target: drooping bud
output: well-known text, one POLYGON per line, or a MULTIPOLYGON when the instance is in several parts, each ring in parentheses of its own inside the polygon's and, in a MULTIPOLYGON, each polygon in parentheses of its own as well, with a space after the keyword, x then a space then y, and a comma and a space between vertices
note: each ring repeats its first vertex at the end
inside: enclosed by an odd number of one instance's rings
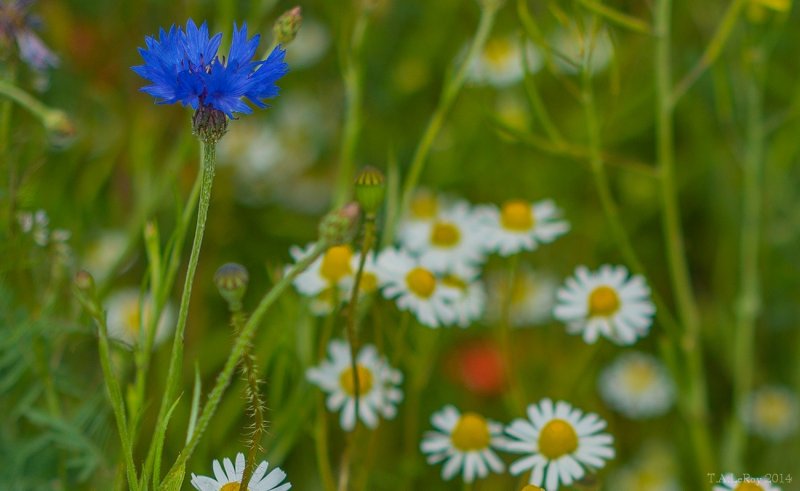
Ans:
POLYGON ((58 110, 50 110, 44 118, 43 123, 48 131, 58 138, 70 138, 76 134, 76 129, 74 124, 65 111, 58 110))
POLYGON ((93 276, 89 272, 84 270, 80 270, 75 274, 74 281, 75 286, 82 292, 87 294, 91 294, 95 287, 95 282, 93 276))
POLYGON ((370 166, 366 166, 360 171, 355 180, 355 198, 361 207, 367 215, 373 215, 378 212, 384 200, 386 187, 383 173, 379 170, 370 166))
POLYGON ((77 298, 91 316, 97 318, 101 315, 102 309, 98 301, 94 278, 88 271, 80 270, 75 274, 74 279, 75 293, 77 298))
POLYGON ((200 106, 195 112, 192 119, 193 127, 193 133, 203 142, 209 144, 214 144, 222 138, 227 130, 227 117, 221 110, 206 106, 200 106))
POLYGON ((273 33, 275 42, 282 45, 284 48, 294 40, 301 26, 302 22, 301 7, 297 6, 282 14, 275 22, 273 28, 273 33))
POLYGON ((230 310, 235 312, 241 310, 242 306, 241 302, 246 290, 249 280, 249 275, 247 269, 243 266, 237 263, 228 263, 219 267, 214 276, 214 281, 221 296, 225 299, 229 306, 230 310))
POLYGON ((341 208, 328 213, 321 221, 319 227, 319 234, 320 238, 326 245, 330 246, 342 244, 350 242, 355 236, 357 229, 360 210, 358 203, 352 202, 345 205, 341 208))

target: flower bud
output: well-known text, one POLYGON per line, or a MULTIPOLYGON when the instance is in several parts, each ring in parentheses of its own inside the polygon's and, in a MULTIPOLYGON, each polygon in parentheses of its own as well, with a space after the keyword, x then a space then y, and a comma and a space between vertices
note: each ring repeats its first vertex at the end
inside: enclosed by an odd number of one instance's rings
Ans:
POLYGON ((201 105, 195 112, 192 119, 193 127, 193 133, 203 142, 207 144, 214 144, 222 138, 227 130, 227 116, 221 111, 211 107, 201 105))
POLYGON ((282 14, 275 22, 273 28, 273 33, 275 42, 285 47, 294 40, 301 26, 302 20, 301 7, 297 6, 282 14))
POLYGON ((89 272, 84 270, 80 270, 75 274, 74 281, 75 286, 82 292, 88 294, 93 293, 95 286, 95 282, 93 276, 89 272))
POLYGON ((230 310, 235 311, 241 310, 242 305, 241 301, 246 291, 249 280, 249 275, 247 269, 242 265, 235 263, 227 263, 218 268, 214 276, 214 281, 221 296, 225 299, 229 306, 230 310))
POLYGON ((373 215, 378 212, 384 200, 386 187, 383 173, 379 170, 370 166, 365 166, 357 176, 355 180, 355 198, 361 207, 367 215, 373 215))
POLYGON ((352 241, 356 234, 360 210, 358 203, 351 202, 339 209, 328 213, 321 221, 319 227, 319 235, 326 245, 330 246, 343 244, 352 241))

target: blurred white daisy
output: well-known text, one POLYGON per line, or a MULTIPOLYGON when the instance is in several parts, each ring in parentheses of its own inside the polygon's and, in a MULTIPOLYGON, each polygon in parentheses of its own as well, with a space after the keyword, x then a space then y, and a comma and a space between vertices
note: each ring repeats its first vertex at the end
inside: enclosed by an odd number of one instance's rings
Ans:
POLYGON ((567 324, 567 331, 571 334, 582 333, 585 342, 594 343, 601 335, 620 345, 629 345, 648 334, 656 308, 650 300, 650 290, 643 277, 636 275, 629 278, 627 269, 623 266, 604 265, 596 272, 592 273, 584 266, 580 266, 576 269, 574 277, 568 278, 565 285, 557 291, 558 303, 553 312, 557 319, 567 324))
MULTIPOLYGON (((295 278, 294 285, 297 290, 304 295, 313 297, 330 288, 336 292, 345 286, 354 272, 353 263, 354 254, 352 248, 348 245, 331 246, 304 271, 295 278)), ((298 262, 309 255, 316 244, 308 244, 305 249, 295 246, 290 249, 290 253, 294 260, 298 262)))
MULTIPOLYGON (((129 348, 139 343, 141 330, 149 325, 153 315, 153 305, 150 294, 145 294, 144 301, 140 303, 140 293, 138 289, 131 288, 118 291, 111 294, 106 301, 108 336, 129 348)), ((163 309, 155 330, 153 345, 154 349, 170 336, 174 328, 174 308, 168 302, 163 309)))
MULTIPOLYGON (((239 491, 245 467, 245 458, 242 453, 238 453, 235 460, 235 466, 228 457, 224 459, 222 464, 214 459, 212 466, 215 477, 199 476, 192 473, 191 485, 199 491, 239 491)), ((279 468, 274 468, 267 474, 269 466, 268 462, 262 461, 253 472, 247 487, 249 491, 286 491, 292 488, 291 483, 282 483, 287 475, 279 468)))
POLYGON ((540 201, 532 204, 522 200, 511 200, 504 203, 500 209, 493 205, 484 205, 478 208, 486 246, 488 251, 498 253, 502 256, 508 256, 524 250, 535 250, 539 244, 549 243, 568 232, 570 227, 567 221, 560 219, 561 212, 551 200, 540 201))
POLYGON ((591 32, 589 22, 585 22, 581 25, 574 21, 567 26, 560 28, 554 32, 550 38, 550 43, 556 53, 554 60, 557 68, 563 73, 571 75, 580 73, 584 64, 584 57, 589 49, 590 59, 587 69, 590 74, 595 75, 601 72, 607 68, 614 55, 614 47, 608 31, 603 27, 591 32))
POLYGON ((511 475, 518 475, 531 470, 530 484, 544 487, 549 491, 557 490, 560 485, 568 486, 585 476, 588 471, 595 471, 603 467, 606 461, 614 457, 613 436, 600 431, 606 427, 606 422, 593 413, 586 414, 563 401, 559 401, 554 405, 552 401, 546 398, 539 403, 530 405, 527 410, 529 420, 517 419, 505 428, 505 433, 514 439, 505 443, 504 448, 510 452, 528 455, 514 462, 510 467, 511 475))
POLYGON ((426 431, 421 443, 421 451, 427 455, 428 464, 437 464, 443 461, 442 476, 443 480, 450 480, 460 472, 464 481, 471 484, 476 477, 485 478, 490 472, 499 473, 504 472, 505 466, 494 450, 505 441, 502 424, 491 421, 476 413, 470 412, 461 413, 451 404, 432 415, 431 422, 436 431, 426 431))
MULTIPOLYGON (((493 37, 487 41, 482 52, 472 62, 468 69, 467 76, 469 81, 476 84, 485 84, 500 88, 508 87, 522 80, 524 76, 524 68, 522 60, 523 52, 523 46, 520 41, 520 37, 515 35, 493 37)), ((525 42, 524 47, 529 69, 532 73, 538 72, 542 65, 542 56, 538 49, 531 42, 525 42)))
POLYGON ((800 405, 797 394, 786 388, 777 386, 765 386, 754 391, 749 395, 741 412, 741 416, 746 426, 751 432, 769 440, 777 442, 786 439, 796 432, 798 428, 798 418, 800 418, 800 405))
POLYGON ((468 203, 464 201, 457 201, 444 208, 439 207, 433 219, 422 221, 414 226, 401 227, 399 238, 404 247, 420 257, 420 261, 424 266, 437 273, 453 273, 461 275, 471 275, 479 264, 484 260, 484 241, 476 219, 468 203))
POLYGON ((674 386, 664 367, 657 359, 650 355, 637 352, 630 352, 619 356, 613 363, 602 371, 599 378, 598 385, 601 396, 608 406, 632 419, 642 419, 658 416, 667 412, 674 402, 674 386))
MULTIPOLYGON (((367 295, 376 292, 380 286, 377 271, 377 265, 374 253, 369 253, 366 257, 361 277, 359 288, 359 296, 367 295)), ((352 255, 351 264, 352 275, 345 278, 342 287, 343 301, 349 301, 351 295, 356 272, 358 271, 361 256, 361 252, 357 252, 352 255)))
POLYGON ((723 475, 720 480, 719 484, 714 486, 713 491, 781 491, 781 488, 773 485, 769 477, 756 478, 748 476, 744 477, 737 477, 733 474, 729 473, 723 475))
POLYGON ((286 48, 286 61, 294 68, 305 68, 314 64, 323 57, 330 45, 330 35, 327 28, 321 23, 309 18, 303 17, 302 26, 295 38, 286 48))
MULTIPOLYGON (((380 415, 386 419, 393 419, 396 414, 396 406, 404 397, 399 385, 403 380, 402 373, 390 366, 386 358, 381 356, 373 345, 364 345, 357 354, 356 365, 359 393, 358 415, 360 420, 369 428, 377 427, 380 415)), ((341 340, 332 340, 327 347, 330 358, 315 367, 309 368, 306 373, 306 378, 328 394, 326 405, 331 412, 340 411, 340 424, 344 430, 350 431, 355 428, 355 379, 351 365, 349 344, 341 340)))
POLYGON ((430 229, 432 224, 442 210, 446 209, 451 201, 427 189, 418 189, 414 193, 409 204, 409 208, 398 225, 398 236, 402 242, 404 237, 413 236, 425 235, 425 231, 430 229))
POLYGON ((678 478, 677 465, 675 458, 675 452, 670 448, 654 443, 649 443, 637 451, 635 459, 627 465, 619 469, 610 476, 608 487, 616 491, 681 491, 682 487, 678 478))
POLYGON ((456 320, 456 313, 453 304, 460 296, 460 292, 455 288, 446 284, 429 269, 421 265, 418 259, 412 258, 406 251, 394 249, 385 249, 380 254, 377 260, 377 271, 384 296, 389 299, 394 299, 399 309, 413 312, 421 324, 431 327, 437 327, 441 325, 450 325, 456 320))
POLYGON ((92 274, 92 275, 98 283, 103 282, 112 272, 111 270, 120 259, 125 252, 128 242, 127 234, 122 230, 104 230, 92 241, 88 245, 83 258, 83 268, 92 274))
POLYGON ((445 276, 441 279, 442 283, 457 290, 459 294, 452 302, 452 308, 455 314, 455 323, 464 328, 468 327, 473 323, 481 319, 485 310, 487 294, 483 283, 477 279, 470 280, 463 277, 450 274, 445 276))
POLYGON ((496 322, 501 320, 503 307, 510 301, 509 310, 509 320, 512 326, 519 327, 544 324, 551 320, 558 284, 552 276, 535 271, 527 265, 521 265, 514 275, 513 287, 509 293, 508 280, 508 273, 504 271, 494 271, 487 276, 488 293, 487 316, 490 321, 496 322))

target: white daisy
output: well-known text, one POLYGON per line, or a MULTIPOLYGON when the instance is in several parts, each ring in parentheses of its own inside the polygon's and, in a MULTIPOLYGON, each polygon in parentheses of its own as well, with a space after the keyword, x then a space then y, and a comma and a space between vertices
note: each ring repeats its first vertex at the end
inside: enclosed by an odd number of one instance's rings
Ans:
POLYGON ((508 256, 524 250, 534 250, 541 244, 552 242, 569 231, 569 223, 559 218, 561 213, 552 200, 540 201, 532 204, 521 200, 512 200, 504 203, 500 209, 493 205, 485 205, 480 208, 479 213, 486 245, 488 251, 498 253, 503 256, 508 256))
POLYGON ((441 478, 449 480, 460 472, 465 482, 473 482, 476 477, 483 478, 489 474, 490 470, 496 473, 504 473, 505 466, 493 449, 499 447, 505 440, 502 425, 489 420, 478 414, 471 412, 460 413, 454 406, 449 405, 432 415, 431 421, 436 431, 426 432, 421 443, 421 451, 425 453, 429 464, 437 464, 444 461, 441 478))
POLYGON ((508 316, 511 325, 518 327, 546 324, 552 317, 552 312, 556 297, 557 283, 552 276, 535 271, 527 265, 521 265, 514 276, 514 284, 509 293, 508 284, 508 273, 504 271, 493 271, 487 278, 489 298, 488 302, 487 317, 495 323, 501 319, 503 306, 510 301, 508 316))
POLYGON ((742 409, 741 416, 745 424, 751 432, 769 440, 777 442, 785 439, 795 433, 798 427, 798 418, 800 414, 800 406, 797 395, 787 388, 775 386, 766 386, 751 393, 742 409))
POLYGON ((421 324, 431 327, 437 327, 441 325, 451 325, 456 319, 456 313, 452 304, 460 297, 460 292, 442 281, 429 269, 421 265, 418 259, 414 259, 403 250, 387 249, 381 252, 377 260, 377 273, 381 283, 384 296, 390 299, 394 299, 399 309, 413 312, 421 324))
POLYGON ((610 476, 607 488, 619 491, 681 491, 682 487, 678 477, 679 473, 674 450, 655 443, 649 443, 641 448, 636 452, 634 460, 627 465, 619 469, 610 476))
MULTIPOLYGON (((352 248, 348 245, 331 246, 321 255, 304 271, 297 276, 294 281, 295 288, 301 293, 307 296, 315 296, 330 288, 337 291, 345 286, 354 272, 353 262, 354 254, 352 248)), ((310 254, 315 245, 311 243, 304 249, 294 246, 289 250, 292 257, 298 262, 310 254)))
MULTIPOLYGON (((380 415, 386 419, 393 419, 396 414, 396 405, 403 399, 403 394, 398 386, 402 381, 402 373, 390 366, 387 359, 379 355, 377 349, 371 345, 364 345, 358 353, 356 366, 359 391, 359 401, 358 412, 360 420, 369 428, 377 427, 380 415)), ((340 340, 332 340, 327 348, 331 359, 322 362, 319 366, 310 368, 306 371, 306 378, 328 394, 326 404, 330 411, 341 411, 340 424, 345 431, 352 431, 355 427, 355 377, 352 370, 349 344, 340 340)))
POLYGON ((594 343, 601 335, 620 345, 633 344, 637 338, 647 336, 655 311, 655 307, 649 298, 650 290, 643 277, 636 275, 629 278, 627 269, 623 266, 604 265, 596 272, 592 273, 584 266, 580 266, 576 269, 574 277, 568 278, 565 285, 557 291, 558 303, 554 310, 555 317, 567 324, 567 331, 571 334, 583 333, 583 339, 588 343, 594 343))
POLYGON ((471 280, 451 274, 444 276, 441 280, 442 283, 457 290, 459 294, 452 302, 451 306, 455 314, 455 323, 464 328, 468 327, 473 323, 481 319, 485 310, 487 296, 485 288, 482 282, 476 279, 471 280))
MULTIPOLYGON (((482 52, 472 61, 467 74, 468 80, 476 84, 488 84, 500 89, 516 84, 524 78, 524 67, 522 62, 523 48, 519 36, 515 35, 501 37, 495 37, 487 41, 482 52)), ((537 72, 542 67, 542 57, 538 49, 531 42, 526 42, 525 46, 528 66, 531 73, 537 72)))
POLYGON ((723 475, 719 484, 714 486, 713 491, 781 491, 781 488, 773 485, 769 477, 757 478, 748 476, 739 478, 729 473, 723 475))
MULTIPOLYGON (((199 476, 192 473, 191 485, 199 491, 239 491, 245 467, 245 458, 242 453, 238 453, 235 460, 235 466, 228 458, 224 459, 222 464, 214 459, 212 466, 215 477, 199 476)), ((287 475, 279 468, 274 468, 267 474, 269 465, 267 461, 262 461, 254 471, 248 484, 248 491, 286 491, 292 488, 291 483, 282 483, 287 475)))
POLYGON ((529 481, 532 485, 543 486, 549 491, 557 490, 560 484, 568 486, 580 479, 589 471, 594 471, 603 467, 606 461, 614 457, 613 436, 600 431, 606 427, 606 422, 593 413, 585 414, 562 400, 555 404, 549 399, 544 399, 537 405, 529 405, 527 412, 529 420, 515 419, 505 430, 506 434, 514 439, 503 446, 508 452, 529 454, 510 465, 511 475, 519 475, 530 470, 531 474, 529 481))
MULTIPOLYGON (((107 313, 107 326, 109 338, 116 340, 127 347, 132 347, 139 343, 141 329, 146 328, 151 321, 153 305, 151 296, 145 293, 144 300, 140 305, 140 293, 138 289, 131 288, 112 293, 106 301, 107 313)), ((174 328, 174 308, 168 303, 164 307, 156 327, 153 344, 154 348, 167 339, 171 334, 174 328)))
MULTIPOLYGON (((377 265, 374 253, 369 253, 366 257, 361 277, 359 288, 359 296, 371 294, 377 291, 380 285, 377 270, 377 265)), ((352 275, 346 277, 343 282, 342 287, 343 301, 349 301, 355 279, 355 275, 358 270, 361 257, 361 253, 357 252, 352 255, 351 262, 351 267, 352 275)))
POLYGON ((484 240, 476 218, 467 202, 457 201, 444 208, 439 207, 433 219, 421 221, 411 226, 402 227, 399 239, 406 249, 420 256, 420 261, 424 266, 437 273, 453 273, 461 275, 475 274, 476 267, 484 261, 484 240))
POLYGON ((450 206, 450 200, 442 196, 438 195, 427 189, 418 189, 414 193, 409 204, 409 208, 398 225, 398 236, 401 242, 404 242, 404 237, 411 236, 425 236, 429 231, 432 224, 442 211, 446 209, 450 206))
POLYGON ((674 388, 671 380, 662 364, 655 358, 647 354, 636 352, 631 352, 619 356, 611 365, 604 369, 600 375, 598 383, 600 394, 607 405, 632 419, 642 419, 662 415, 672 406, 674 399, 674 388))
POLYGON ((582 69, 585 55, 587 50, 591 50, 590 57, 590 63, 587 69, 591 75, 595 75, 606 69, 614 55, 614 48, 608 30, 602 27, 598 29, 593 33, 589 31, 590 23, 585 21, 582 26, 573 21, 568 26, 557 29, 550 38, 550 43, 558 54, 554 59, 557 68, 563 73, 570 75, 579 74, 582 69))

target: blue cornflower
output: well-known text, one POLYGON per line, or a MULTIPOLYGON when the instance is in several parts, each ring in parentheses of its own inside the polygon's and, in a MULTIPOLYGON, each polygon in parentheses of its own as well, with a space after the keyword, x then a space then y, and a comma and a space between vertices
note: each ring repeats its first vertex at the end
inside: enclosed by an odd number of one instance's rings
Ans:
POLYGON ((239 30, 234 23, 233 38, 227 59, 218 57, 217 53, 222 36, 221 32, 210 38, 206 22, 199 27, 190 18, 184 30, 173 25, 168 32, 161 29, 157 40, 150 36, 145 37, 146 48, 139 49, 145 65, 131 67, 135 72, 152 83, 141 90, 159 99, 160 104, 171 104, 179 102, 194 109, 212 109, 220 111, 233 120, 235 113, 249 114, 253 111, 242 99, 247 98, 251 103, 261 108, 268 107, 262 100, 277 96, 279 90, 275 82, 288 72, 288 66, 284 61, 285 51, 279 44, 270 54, 266 60, 258 61, 253 59, 259 43, 260 34, 248 39, 246 22, 239 30))

